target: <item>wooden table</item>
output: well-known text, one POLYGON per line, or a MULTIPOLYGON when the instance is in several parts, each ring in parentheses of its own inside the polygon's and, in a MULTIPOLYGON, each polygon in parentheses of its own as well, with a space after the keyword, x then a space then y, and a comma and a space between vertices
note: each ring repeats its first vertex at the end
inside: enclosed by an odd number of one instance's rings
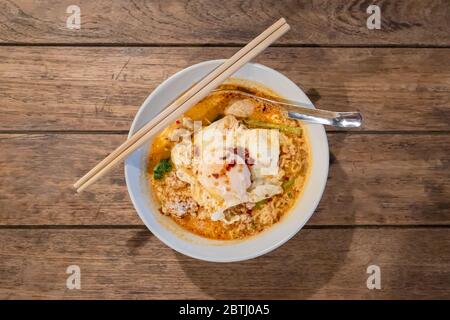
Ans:
POLYGON ((258 1, 196 1, 76 0, 81 10, 81 30, 70 30, 66 28, 67 8, 73 1, 0 0, 0 298, 158 298, 258 298, 395 299, 450 298, 450 4, 448 0, 372 1, 381 8, 381 30, 369 30, 366 25, 368 1, 258 1), (240 263, 220 264, 197 261, 177 253, 164 245, 147 230, 136 214, 128 197, 121 167, 81 195, 70 188, 74 181, 125 140, 133 117, 146 96, 168 76, 194 63, 228 56, 281 16, 285 16, 293 29, 256 60, 285 74, 303 88, 318 107, 334 110, 360 110, 366 118, 361 130, 343 131, 328 128, 331 165, 326 191, 317 211, 302 231, 282 247, 262 257, 240 263), (66 268, 77 264, 81 270, 81 289, 68 290, 66 268), (378 265, 381 271, 381 289, 369 290, 366 285, 369 265, 378 265))

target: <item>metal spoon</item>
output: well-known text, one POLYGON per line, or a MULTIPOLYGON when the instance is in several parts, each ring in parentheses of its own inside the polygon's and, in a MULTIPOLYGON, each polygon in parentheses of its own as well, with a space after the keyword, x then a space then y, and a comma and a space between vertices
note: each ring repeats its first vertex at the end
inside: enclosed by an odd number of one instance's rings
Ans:
POLYGON ((337 112, 325 110, 315 109, 313 105, 276 97, 272 99, 260 97, 237 89, 217 89, 212 91, 213 93, 220 92, 238 93, 238 94, 262 101, 271 103, 283 106, 286 111, 289 118, 306 121, 306 122, 327 125, 345 128, 349 128, 360 127, 362 123, 362 115, 358 112, 337 112))

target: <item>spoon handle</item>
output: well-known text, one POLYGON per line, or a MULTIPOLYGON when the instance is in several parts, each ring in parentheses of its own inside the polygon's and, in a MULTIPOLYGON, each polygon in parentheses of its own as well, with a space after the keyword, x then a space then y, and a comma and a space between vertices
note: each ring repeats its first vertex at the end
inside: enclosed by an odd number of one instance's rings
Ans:
POLYGON ((305 121, 311 123, 326 125, 345 128, 351 128, 360 127, 362 123, 362 115, 358 112, 337 112, 325 110, 315 109, 313 105, 277 97, 272 99, 257 96, 243 91, 230 89, 217 89, 212 92, 225 91, 234 92, 259 100, 283 106, 286 111, 289 118, 305 121))
POLYGON ((358 112, 338 112, 316 109, 312 105, 281 98, 274 100, 256 96, 254 98, 283 106, 286 111, 289 118, 305 121, 311 123, 333 126, 335 127, 350 128, 360 127, 362 123, 362 115, 358 112))
POLYGON ((361 113, 357 112, 332 112, 332 114, 327 114, 324 110, 314 109, 304 110, 302 107, 302 110, 294 111, 288 111, 287 114, 289 118, 301 120, 312 123, 327 125, 344 128, 353 128, 360 127, 362 123, 362 118, 361 113), (310 112, 313 110, 318 112, 310 112))

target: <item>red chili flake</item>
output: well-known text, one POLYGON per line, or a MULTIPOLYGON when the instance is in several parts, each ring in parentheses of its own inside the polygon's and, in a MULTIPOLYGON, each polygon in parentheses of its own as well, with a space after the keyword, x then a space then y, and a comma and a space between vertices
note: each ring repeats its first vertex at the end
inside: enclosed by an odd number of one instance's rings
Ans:
POLYGON ((231 163, 226 164, 225 170, 226 169, 228 171, 233 167, 236 165, 236 161, 234 159, 229 162, 231 163))
POLYGON ((245 163, 249 166, 250 166, 254 165, 254 161, 255 162, 253 158, 251 158, 249 154, 249 151, 246 147, 244 151, 244 155, 245 163))
POLYGON ((180 124, 180 120, 176 120, 176 124, 180 124))
POLYGON ((217 173, 213 173, 212 176, 217 179, 219 178, 219 174, 217 173))

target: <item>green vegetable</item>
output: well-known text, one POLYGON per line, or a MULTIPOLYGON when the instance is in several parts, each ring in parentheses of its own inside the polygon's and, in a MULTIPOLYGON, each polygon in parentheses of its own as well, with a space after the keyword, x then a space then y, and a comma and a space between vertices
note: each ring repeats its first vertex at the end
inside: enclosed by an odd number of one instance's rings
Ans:
POLYGON ((171 165, 170 159, 163 159, 159 161, 159 162, 155 167, 153 171, 153 178, 159 180, 163 178, 164 174, 170 172, 172 168, 172 163, 171 165))
POLYGON ((283 183, 282 186, 283 189, 286 190, 290 188, 294 185, 295 179, 296 178, 293 178, 283 183))
POLYGON ((252 127, 259 127, 273 129, 277 129, 286 133, 291 134, 297 135, 301 135, 302 131, 301 127, 296 127, 287 125, 277 124, 263 121, 251 119, 248 119, 244 120, 244 123, 252 127))
POLYGON ((255 203, 255 204, 254 208, 257 209, 261 209, 262 206, 268 202, 268 200, 266 199, 262 199, 264 200, 261 200, 255 203))

